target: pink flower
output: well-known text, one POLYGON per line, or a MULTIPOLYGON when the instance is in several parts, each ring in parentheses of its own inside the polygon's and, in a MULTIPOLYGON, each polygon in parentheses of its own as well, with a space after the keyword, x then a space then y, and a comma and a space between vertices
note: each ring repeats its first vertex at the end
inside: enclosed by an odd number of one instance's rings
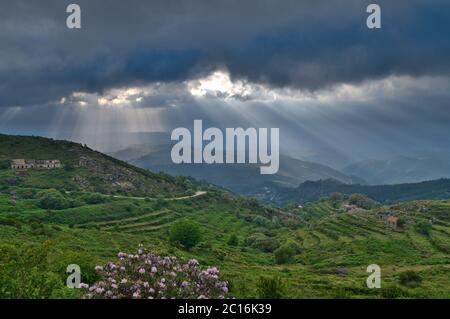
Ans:
POLYGON ((191 259, 191 261, 190 259, 188 263, 189 265, 190 266, 197 266, 199 264, 197 260, 195 259, 191 259))
POLYGON ((110 262, 109 264, 108 262, 108 265, 109 269, 114 270, 116 268, 117 268, 115 264, 110 262))
POLYGON ((80 284, 80 288, 85 288, 85 298, 133 298, 138 299, 151 296, 155 298, 198 298, 202 299, 209 298, 222 298, 229 293, 228 282, 219 280, 219 269, 215 267, 210 267, 203 270, 197 260, 192 259, 187 262, 180 262, 174 257, 161 257, 148 252, 141 245, 135 254, 118 253, 120 259, 117 263, 107 262, 104 267, 100 266, 95 267, 103 278, 91 287, 86 284, 80 284), (146 281, 145 276, 151 277, 151 282, 146 281))
POLYGON ((219 273, 218 269, 215 267, 210 267, 212 268, 208 268, 207 271, 208 274, 215 275, 219 273))

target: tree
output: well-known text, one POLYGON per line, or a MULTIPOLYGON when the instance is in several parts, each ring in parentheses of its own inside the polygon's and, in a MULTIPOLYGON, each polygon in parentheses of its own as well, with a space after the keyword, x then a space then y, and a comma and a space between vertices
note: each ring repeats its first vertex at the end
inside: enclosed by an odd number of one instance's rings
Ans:
POLYGON ((376 202, 370 198, 365 195, 361 194, 351 194, 349 198, 349 204, 352 204, 364 209, 371 209, 376 207, 377 206, 377 202, 376 202))
POLYGON ((170 239, 172 242, 176 242, 182 245, 186 249, 190 249, 199 243, 201 239, 201 234, 199 225, 191 220, 186 219, 184 220, 180 220, 174 223, 170 230, 170 239))
POLYGON ((342 193, 336 192, 332 192, 330 195, 330 200, 334 202, 341 201, 344 199, 344 195, 342 193))
POLYGON ((41 191, 37 196, 38 200, 38 205, 40 208, 47 209, 62 209, 67 208, 68 204, 68 202, 64 196, 58 191, 54 189, 50 189, 50 190, 41 191))

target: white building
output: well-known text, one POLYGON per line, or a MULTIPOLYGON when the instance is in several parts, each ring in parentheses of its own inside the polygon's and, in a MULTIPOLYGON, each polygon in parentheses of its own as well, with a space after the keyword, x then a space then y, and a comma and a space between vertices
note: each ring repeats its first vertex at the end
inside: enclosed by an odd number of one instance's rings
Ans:
POLYGON ((13 159, 11 162, 11 168, 14 169, 23 169, 40 168, 44 168, 48 169, 59 168, 61 167, 61 163, 60 160, 33 160, 17 159, 13 159))

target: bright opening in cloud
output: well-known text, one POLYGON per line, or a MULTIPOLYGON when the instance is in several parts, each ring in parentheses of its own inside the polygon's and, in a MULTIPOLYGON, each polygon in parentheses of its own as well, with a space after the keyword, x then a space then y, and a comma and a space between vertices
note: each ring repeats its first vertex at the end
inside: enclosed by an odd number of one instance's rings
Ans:
POLYGON ((207 77, 195 80, 191 80, 186 82, 187 87, 190 93, 194 96, 210 96, 226 98, 234 98, 245 99, 250 96, 251 92, 252 92, 251 85, 242 80, 232 81, 228 72, 220 71, 215 71, 207 77))

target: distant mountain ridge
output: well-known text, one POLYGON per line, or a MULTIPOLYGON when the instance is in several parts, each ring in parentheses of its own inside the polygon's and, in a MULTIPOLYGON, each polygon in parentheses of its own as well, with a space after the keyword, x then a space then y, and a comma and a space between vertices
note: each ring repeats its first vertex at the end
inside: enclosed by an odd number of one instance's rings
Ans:
POLYGON ((411 183, 391 185, 366 185, 352 184, 354 185, 345 184, 335 180, 328 179, 319 181, 308 181, 303 183, 294 189, 290 188, 271 187, 272 192, 265 197, 259 197, 263 200, 268 200, 279 205, 283 205, 294 202, 298 203, 313 202, 318 200, 323 197, 327 197, 334 192, 339 192, 345 194, 351 194, 356 193, 363 194, 377 201, 384 203, 394 203, 406 201, 428 199, 450 199, 450 179, 441 179, 416 183, 411 183))
POLYGON ((368 160, 362 161, 346 166, 342 171, 349 175, 355 175, 364 179, 367 183, 375 185, 384 184, 389 184, 410 183, 437 179, 442 178, 450 178, 450 160, 446 158, 419 157, 417 158, 402 156, 398 156, 391 159, 385 160, 368 160))
POLYGON ((176 176, 180 175, 185 176, 190 176, 194 178, 212 183, 244 195, 266 192, 266 185, 269 183, 284 187, 295 187, 301 183, 308 180, 333 179, 338 180, 344 183, 350 183, 361 182, 361 180, 349 176, 341 172, 321 164, 304 161, 281 155, 280 158, 280 168, 277 174, 269 175, 260 175, 259 164, 174 164, 170 158, 171 145, 163 145, 156 147, 148 147, 142 145, 138 146, 133 146, 110 155, 125 160, 134 165, 157 172, 164 172, 176 176), (143 156, 138 156, 147 148, 148 152, 143 156), (134 155, 139 155, 135 158, 132 158, 134 155))

